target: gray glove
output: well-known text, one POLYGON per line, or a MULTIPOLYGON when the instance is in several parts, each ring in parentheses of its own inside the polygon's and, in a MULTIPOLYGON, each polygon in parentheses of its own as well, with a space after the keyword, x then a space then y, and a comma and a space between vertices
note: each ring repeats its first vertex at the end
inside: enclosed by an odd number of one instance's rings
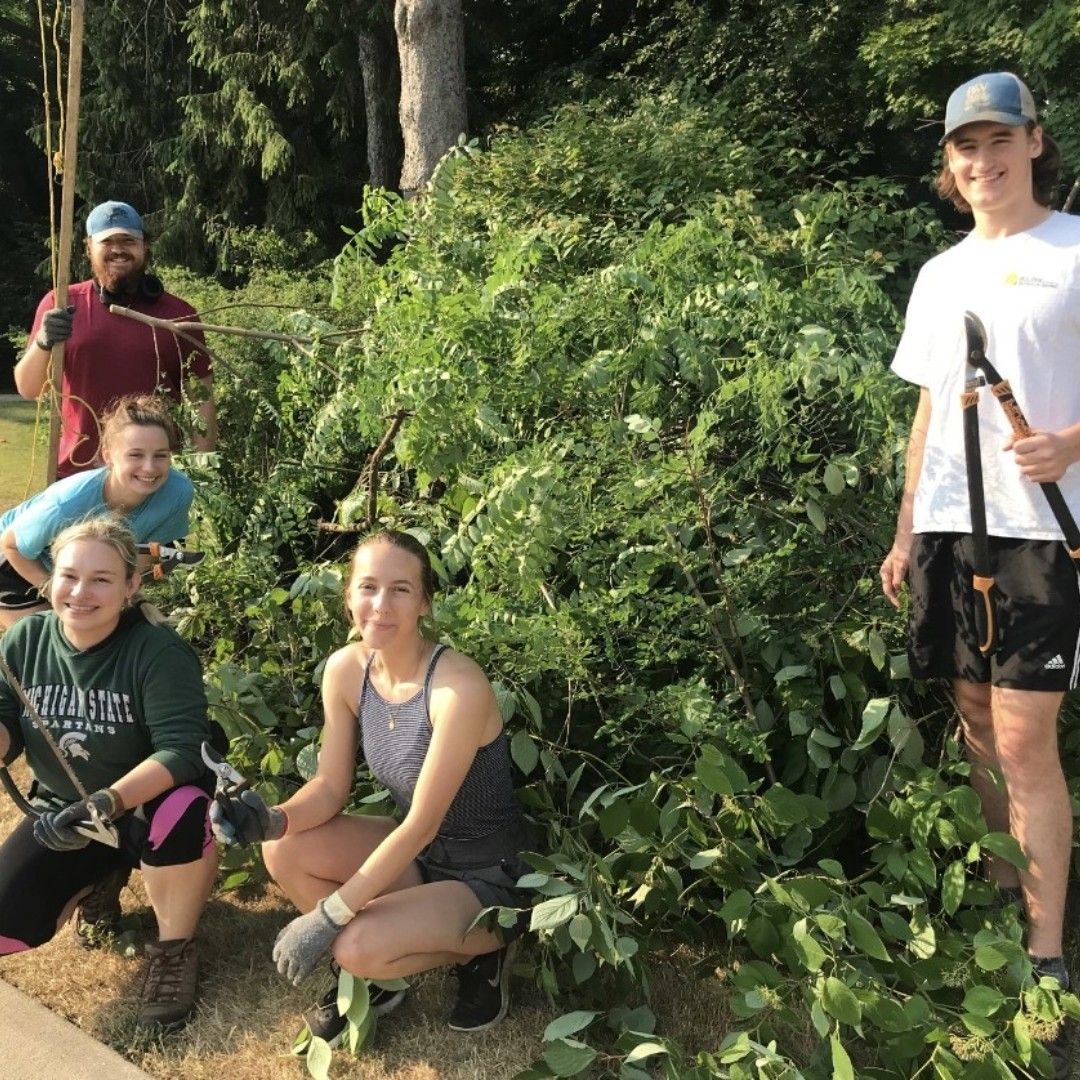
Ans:
POLYGON ((79 801, 61 809, 42 813, 33 823, 33 836, 38 843, 54 851, 72 851, 86 847, 90 842, 89 838, 75 831, 74 826, 91 822, 90 804, 104 818, 111 821, 123 813, 124 808, 117 795, 110 789, 102 789, 79 801))
POLYGON ((64 308, 54 308, 46 312, 43 316, 41 327, 36 343, 40 349, 49 350, 55 345, 68 339, 72 333, 75 307, 71 305, 64 308))
POLYGON ((292 920, 278 935, 272 953, 277 969, 292 985, 297 986, 314 968, 343 928, 334 922, 325 910, 326 900, 320 900, 313 910, 292 920))
POLYGON ((249 789, 235 797, 217 796, 211 806, 209 815, 213 834, 218 841, 228 846, 241 846, 278 839, 285 833, 286 817, 278 807, 268 807, 257 793, 249 789))

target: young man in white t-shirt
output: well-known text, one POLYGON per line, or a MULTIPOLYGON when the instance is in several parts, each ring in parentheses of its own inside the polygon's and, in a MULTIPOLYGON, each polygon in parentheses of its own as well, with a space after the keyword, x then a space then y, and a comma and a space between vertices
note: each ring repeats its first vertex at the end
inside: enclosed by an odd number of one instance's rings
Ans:
POLYGON ((1033 96, 1014 74, 992 72, 968 81, 951 94, 946 111, 943 168, 937 180, 938 193, 974 216, 974 230, 957 245, 927 262, 915 284, 892 370, 921 389, 908 447, 906 479, 893 546, 879 569, 884 593, 895 606, 905 579, 911 591, 910 653, 913 675, 951 678, 970 759, 1001 772, 1004 790, 981 768, 971 774, 991 830, 1011 831, 1028 856, 1029 869, 1020 876, 1008 863, 991 864, 990 876, 1004 888, 1021 887, 1029 924, 1028 948, 1038 971, 1069 985, 1062 957, 1062 929, 1072 830, 1071 809, 1057 748, 1057 719, 1064 694, 1080 680, 1080 575, 1038 483, 1056 481, 1075 517, 1080 512, 1080 388, 1080 220, 1049 209, 1061 166, 1057 148, 1037 123, 1033 96), (976 313, 987 329, 987 357, 1010 384, 1035 433, 1015 440, 1003 409, 984 391, 978 415, 989 546, 998 593, 995 613, 1000 645, 988 658, 979 653, 975 606, 983 602, 972 586, 972 534, 960 399, 967 377, 964 311, 976 313))

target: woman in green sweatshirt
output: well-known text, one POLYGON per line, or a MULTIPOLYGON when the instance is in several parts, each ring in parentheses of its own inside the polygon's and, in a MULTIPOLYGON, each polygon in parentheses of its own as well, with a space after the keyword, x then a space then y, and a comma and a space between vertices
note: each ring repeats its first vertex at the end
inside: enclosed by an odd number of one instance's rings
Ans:
POLYGON ((137 1017, 140 1026, 176 1026, 186 1019, 194 1004, 197 975, 194 935, 216 871, 216 859, 206 816, 213 782, 200 757, 201 742, 210 736, 200 665, 195 653, 171 628, 149 619, 138 597, 140 578, 133 535, 111 516, 84 521, 61 532, 51 546, 53 568, 46 589, 52 610, 23 619, 0 638, 0 652, 7 669, 0 681, 0 754, 6 764, 23 752, 36 781, 37 817, 24 819, 0 847, 0 956, 34 948, 48 941, 92 888, 117 870, 139 866, 158 922, 159 941, 146 946, 150 961, 137 1017), (87 837, 87 821, 116 836, 117 847, 87 837))

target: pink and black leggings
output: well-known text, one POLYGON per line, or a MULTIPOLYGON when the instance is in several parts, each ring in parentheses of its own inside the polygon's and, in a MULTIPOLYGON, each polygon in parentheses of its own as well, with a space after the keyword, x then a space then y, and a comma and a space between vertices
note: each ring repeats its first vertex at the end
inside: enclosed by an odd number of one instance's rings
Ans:
POLYGON ((119 867, 165 867, 193 862, 201 858, 213 842, 208 823, 209 793, 195 783, 172 788, 145 804, 140 813, 126 812, 116 823, 122 840, 118 850, 94 841, 81 849, 69 852, 54 852, 33 839, 31 820, 23 819, 0 847, 0 956, 38 947, 55 936, 58 918, 74 896, 103 879, 119 867))

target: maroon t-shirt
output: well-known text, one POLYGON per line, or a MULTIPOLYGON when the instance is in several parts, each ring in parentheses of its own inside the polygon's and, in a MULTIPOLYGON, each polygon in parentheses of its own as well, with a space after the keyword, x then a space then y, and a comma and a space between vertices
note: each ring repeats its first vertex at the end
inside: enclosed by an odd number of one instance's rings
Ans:
MULTIPOLYGON (((212 366, 208 354, 180 336, 110 312, 101 301, 94 281, 85 281, 70 286, 67 302, 75 307, 72 335, 66 343, 62 395, 58 477, 63 477, 101 465, 98 455, 101 421, 110 404, 124 394, 164 391, 179 402, 183 383, 190 378, 206 379, 212 366)), ((190 321, 197 316, 193 307, 166 291, 153 301, 140 296, 129 305, 131 309, 162 319, 190 321)), ((56 306, 51 291, 39 303, 31 332, 32 339, 38 337, 44 313, 56 306)), ((202 331, 186 331, 203 346, 202 331)))

